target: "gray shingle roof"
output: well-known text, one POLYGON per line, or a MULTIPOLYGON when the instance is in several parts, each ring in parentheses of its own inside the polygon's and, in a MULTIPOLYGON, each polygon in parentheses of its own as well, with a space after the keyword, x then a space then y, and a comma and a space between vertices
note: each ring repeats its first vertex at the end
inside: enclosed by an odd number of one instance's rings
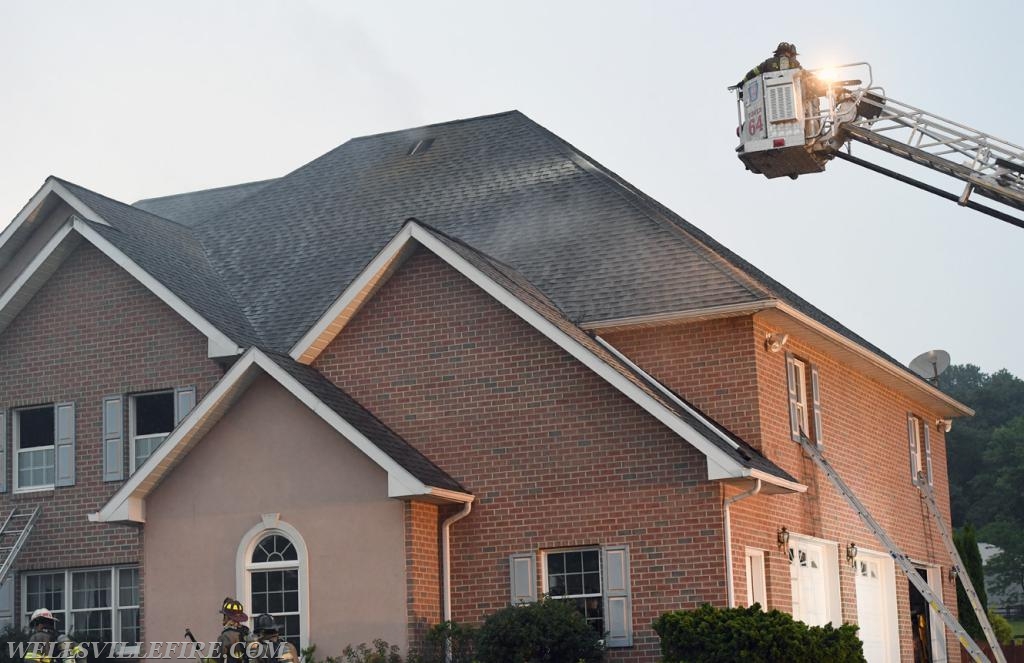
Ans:
POLYGON ((266 355, 311 392, 323 403, 357 429, 386 454, 427 486, 466 493, 466 489, 355 401, 346 393, 312 367, 297 362, 287 355, 264 350, 266 355))
POLYGON ((901 368, 906 375, 917 380, 904 366, 701 231, 519 112, 511 112, 353 139, 280 179, 141 201, 136 209, 69 184, 77 194, 113 225, 94 227, 240 345, 258 344, 286 353, 411 216, 513 269, 573 324, 779 299, 901 368), (434 139, 429 149, 410 156, 410 148, 427 136, 434 139))
POLYGON ((136 201, 133 206, 169 220, 188 226, 193 226, 210 219, 242 201, 246 197, 258 191, 275 180, 266 180, 223 187, 136 201))
POLYGON ((257 344, 259 339, 214 268, 198 239, 185 227, 101 195, 72 183, 56 178, 86 205, 108 222, 110 226, 90 222, 90 226, 124 253, 222 332, 243 346, 257 344))

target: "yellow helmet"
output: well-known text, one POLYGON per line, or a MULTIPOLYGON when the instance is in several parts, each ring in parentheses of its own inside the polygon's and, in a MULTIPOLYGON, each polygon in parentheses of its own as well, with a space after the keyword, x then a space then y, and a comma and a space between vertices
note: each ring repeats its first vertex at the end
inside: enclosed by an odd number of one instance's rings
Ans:
POLYGON ((236 599, 231 597, 224 598, 220 612, 234 621, 240 623, 248 620, 248 616, 244 613, 244 607, 241 602, 236 599))

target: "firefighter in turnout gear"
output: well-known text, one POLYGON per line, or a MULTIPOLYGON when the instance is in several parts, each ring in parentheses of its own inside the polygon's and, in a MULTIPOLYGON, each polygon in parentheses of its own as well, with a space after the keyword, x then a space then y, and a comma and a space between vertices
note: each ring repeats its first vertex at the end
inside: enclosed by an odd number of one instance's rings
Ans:
POLYGON ((252 659, 251 663, 299 663, 299 656, 295 647, 290 643, 280 639, 280 627, 273 616, 269 614, 262 614, 255 617, 254 631, 259 643, 264 647, 260 653, 261 659, 252 659))
POLYGON ((25 663, 52 663, 51 650, 57 641, 58 634, 56 630, 56 619, 47 608, 39 608, 32 613, 29 623, 31 634, 29 638, 24 659, 25 663))
POLYGON ((213 653, 212 660, 222 663, 244 663, 246 659, 245 646, 250 638, 248 628, 243 624, 249 620, 243 606, 238 600, 228 596, 223 600, 221 611, 223 629, 217 641, 217 646, 213 653))
POLYGON ((772 71, 780 71, 788 69, 801 68, 800 62, 795 58, 798 54, 795 45, 787 42, 781 42, 777 47, 772 57, 767 59, 750 70, 738 85, 742 86, 747 81, 761 74, 772 71))
POLYGON ((56 654, 57 660, 64 663, 71 663, 86 656, 85 650, 81 645, 76 643, 67 634, 60 634, 56 640, 58 647, 56 654))

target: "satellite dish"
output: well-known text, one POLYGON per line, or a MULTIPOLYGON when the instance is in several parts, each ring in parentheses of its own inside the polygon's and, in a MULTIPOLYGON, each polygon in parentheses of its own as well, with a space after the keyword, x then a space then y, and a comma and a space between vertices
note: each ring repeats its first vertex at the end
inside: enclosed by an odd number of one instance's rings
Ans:
POLYGON ((910 363, 910 369, 922 378, 933 383, 937 383, 939 375, 943 373, 950 365, 950 355, 945 350, 933 350, 921 354, 910 363))

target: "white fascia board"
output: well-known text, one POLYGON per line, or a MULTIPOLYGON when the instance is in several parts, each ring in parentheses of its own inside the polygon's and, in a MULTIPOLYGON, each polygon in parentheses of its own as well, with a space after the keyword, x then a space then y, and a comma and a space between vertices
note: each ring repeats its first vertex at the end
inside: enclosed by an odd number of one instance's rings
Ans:
POLYGON ((708 457, 709 476, 713 478, 736 478, 749 476, 749 470, 688 424, 583 346, 555 326, 529 306, 503 288, 458 254, 436 239, 432 233, 413 221, 408 223, 387 245, 335 302, 314 326, 291 351, 290 356, 303 363, 312 363, 321 351, 311 347, 347 307, 354 302, 366 286, 373 282, 410 241, 414 240, 435 254, 503 305, 596 373, 708 457))
POLYGON ((2 248, 27 220, 35 214, 39 207, 52 192, 59 195, 83 217, 98 223, 109 226, 107 222, 101 218, 83 203, 65 187, 53 178, 48 178, 40 188, 32 197, 15 217, 0 234, 0 248, 2 248))
POLYGON ((362 433, 330 408, 311 392, 263 353, 256 350, 255 361, 260 367, 289 391, 293 395, 330 425, 341 435, 388 473, 389 497, 405 497, 430 494, 432 490, 378 447, 362 433))
POLYGON ((697 449, 720 468, 724 478, 746 476, 748 471, 742 464, 729 456, 716 445, 625 377, 604 361, 559 329, 536 311, 503 288, 437 239, 430 233, 417 224, 411 222, 407 227, 412 228, 412 237, 429 249, 522 319, 605 380, 697 449))
MULTIPOLYGON (((337 321, 350 306, 361 304, 360 298, 365 299, 377 281, 386 271, 409 241, 412 234, 411 223, 402 228, 373 259, 290 351, 290 356, 297 361, 310 365, 336 334, 340 332, 341 325, 337 321)), ((356 314, 354 310, 349 312, 349 316, 356 314)))
POLYGON ((6 308, 22 289, 65 240, 72 231, 72 223, 66 223, 60 227, 26 267, 20 272, 18 276, 8 289, 0 297, 0 311, 6 308))
POLYGON ((145 500, 166 473, 173 470, 170 463, 165 461, 184 443, 190 439, 193 428, 206 419, 214 411, 221 400, 229 396, 246 374, 252 370, 261 370, 271 377, 331 426, 342 436, 388 473, 388 497, 402 498, 435 495, 458 501, 453 495, 463 495, 452 491, 445 491, 425 485, 385 453, 364 435, 326 405, 300 383, 257 348, 251 348, 241 357, 160 446, 114 495, 99 512, 89 515, 89 520, 96 522, 145 522, 145 500))
POLYGON ((152 276, 81 219, 74 219, 72 223, 75 230, 102 252, 125 270, 166 304, 174 310, 208 339, 208 356, 213 357, 235 356, 243 351, 235 342, 204 318, 158 280, 152 276))
POLYGON ((178 446, 182 443, 193 428, 209 415, 219 401, 230 393, 242 377, 253 366, 256 349, 252 348, 247 352, 233 365, 213 388, 193 409, 148 459, 130 477, 97 513, 89 515, 90 520, 104 522, 130 520, 131 510, 126 504, 132 499, 144 499, 150 490, 146 485, 151 477, 178 446))

